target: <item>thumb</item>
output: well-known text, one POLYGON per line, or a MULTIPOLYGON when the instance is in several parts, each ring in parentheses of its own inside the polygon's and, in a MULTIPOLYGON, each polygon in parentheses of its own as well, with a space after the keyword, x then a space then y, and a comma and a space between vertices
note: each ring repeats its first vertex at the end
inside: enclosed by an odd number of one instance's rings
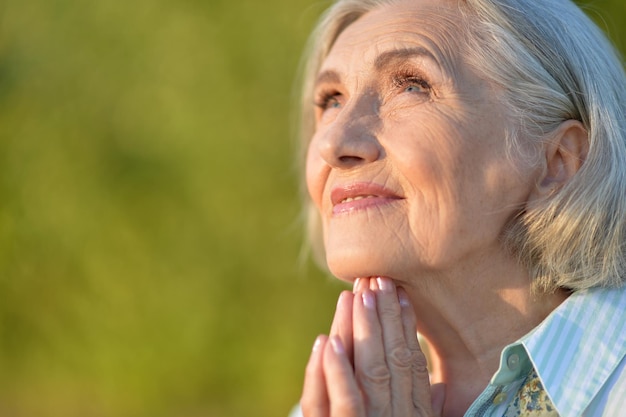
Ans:
POLYGON ((431 386, 431 403, 434 416, 439 417, 443 415, 443 410, 445 399, 445 383, 438 383, 431 386))

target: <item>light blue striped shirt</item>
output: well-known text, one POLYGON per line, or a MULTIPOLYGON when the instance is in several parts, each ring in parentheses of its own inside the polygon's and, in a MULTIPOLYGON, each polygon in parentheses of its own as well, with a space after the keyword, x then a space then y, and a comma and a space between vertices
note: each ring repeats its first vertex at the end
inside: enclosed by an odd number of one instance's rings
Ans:
POLYGON ((465 417, 483 416, 502 417, 526 377, 534 366, 546 392, 561 417, 611 417, 626 416, 626 286, 619 289, 597 288, 574 293, 554 311, 537 327, 517 342, 506 347, 502 352, 500 368, 493 377, 490 384, 469 409, 465 417))

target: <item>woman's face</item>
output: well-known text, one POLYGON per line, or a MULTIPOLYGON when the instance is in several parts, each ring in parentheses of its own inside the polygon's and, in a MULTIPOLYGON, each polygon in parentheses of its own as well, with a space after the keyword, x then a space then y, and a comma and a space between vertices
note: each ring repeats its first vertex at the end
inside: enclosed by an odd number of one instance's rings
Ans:
POLYGON ((321 67, 315 87, 316 129, 308 150, 306 177, 309 192, 321 215, 327 259, 331 271, 340 278, 350 280, 360 276, 388 276, 401 280, 423 273, 437 273, 491 259, 504 253, 498 238, 506 225, 525 205, 536 181, 537 170, 519 160, 515 165, 507 155, 505 142, 506 116, 495 89, 482 79, 463 61, 461 17, 454 4, 439 0, 414 0, 380 8, 365 15, 342 32, 321 67))

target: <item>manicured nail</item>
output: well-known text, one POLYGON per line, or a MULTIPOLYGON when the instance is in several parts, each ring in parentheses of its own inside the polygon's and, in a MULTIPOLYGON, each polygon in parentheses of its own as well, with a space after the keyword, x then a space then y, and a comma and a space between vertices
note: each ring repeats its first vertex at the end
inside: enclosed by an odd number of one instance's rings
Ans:
POLYGON ((313 352, 317 352, 319 349, 322 343, 322 337, 320 336, 318 336, 315 341, 313 347, 313 352))
POLYGON ((394 288, 390 278, 378 277, 376 280, 378 284, 378 288, 383 292, 392 292, 394 288))
POLYGON ((337 302, 337 306, 339 307, 341 305, 342 299, 344 296, 344 292, 342 291, 339 296, 337 302))
POLYGON ((333 336, 330 341, 331 341, 331 345, 336 354, 343 355, 345 354, 345 349, 342 342, 341 341, 338 336, 333 336))
POLYGON ((354 282, 353 288, 353 292, 356 292, 358 288, 360 280, 360 278, 356 278, 354 282))
POLYGON ((375 294, 370 291, 364 291, 362 294, 362 298, 364 306, 369 309, 376 309, 375 294))
POLYGON ((411 305, 410 301, 406 292, 403 288, 398 288, 398 296, 399 302, 402 307, 411 307, 411 305))

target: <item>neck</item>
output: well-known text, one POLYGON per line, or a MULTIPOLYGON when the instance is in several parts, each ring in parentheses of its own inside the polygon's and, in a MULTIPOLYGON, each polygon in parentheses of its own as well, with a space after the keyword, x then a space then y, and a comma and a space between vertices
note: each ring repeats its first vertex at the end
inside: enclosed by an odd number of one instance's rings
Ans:
POLYGON ((425 339, 431 362, 431 383, 444 383, 446 387, 446 402, 443 415, 462 415, 487 385, 492 376, 498 369, 501 350, 527 333, 535 327, 568 296, 563 292, 548 294, 532 293, 528 273, 513 261, 500 264, 490 261, 488 266, 482 265, 474 273, 466 267, 444 274, 439 273, 429 276, 397 283, 406 289, 416 312, 419 332, 425 339))

